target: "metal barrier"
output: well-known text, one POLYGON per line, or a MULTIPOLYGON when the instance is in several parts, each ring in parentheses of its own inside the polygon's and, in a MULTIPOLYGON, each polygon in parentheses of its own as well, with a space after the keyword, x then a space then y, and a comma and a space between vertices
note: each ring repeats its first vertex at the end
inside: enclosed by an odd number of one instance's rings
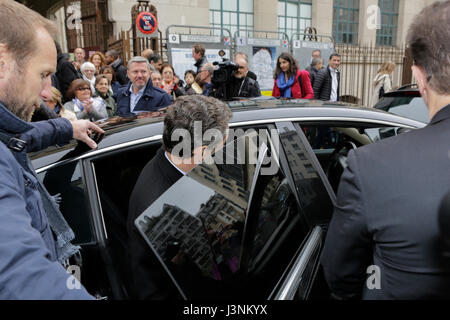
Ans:
POLYGON ((234 52, 242 52, 248 55, 248 59, 249 69, 257 75, 257 80, 263 95, 271 95, 274 84, 274 80, 273 76, 277 61, 277 57, 283 52, 289 52, 289 37, 285 32, 237 30, 234 35, 234 52), (267 37, 250 37, 249 34, 253 34, 265 33, 267 37), (277 37, 268 38, 270 34, 276 34, 277 37))
POLYGON ((298 62, 299 69, 304 69, 310 65, 312 52, 315 50, 321 50, 321 56, 324 60, 324 65, 326 65, 330 55, 335 52, 335 43, 333 37, 325 35, 319 35, 315 34, 311 33, 296 33, 292 34, 291 45, 291 50, 292 54, 298 62), (329 41, 324 42, 324 39, 329 41))
POLYGON ((167 48, 167 55, 169 63, 174 67, 175 72, 180 78, 184 78, 184 71, 191 69, 196 71, 195 65, 195 61, 192 57, 192 48, 194 44, 199 43, 205 46, 206 52, 205 52, 208 62, 222 61, 222 59, 219 55, 219 51, 222 50, 226 53, 224 57, 230 59, 232 45, 231 32, 227 29, 222 28, 195 26, 175 25, 171 25, 166 28, 167 48), (201 30, 206 31, 210 34, 193 34, 192 30, 201 30), (174 32, 174 28, 185 29, 181 32, 174 32), (220 35, 213 34, 218 30, 220 31, 220 35))

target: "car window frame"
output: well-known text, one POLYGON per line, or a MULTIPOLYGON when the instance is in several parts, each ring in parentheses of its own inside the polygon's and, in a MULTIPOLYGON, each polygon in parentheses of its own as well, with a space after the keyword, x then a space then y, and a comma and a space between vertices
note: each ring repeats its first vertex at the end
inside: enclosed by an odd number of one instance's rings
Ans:
POLYGON ((57 164, 59 165, 52 166, 48 166, 35 170, 37 175, 44 173, 44 174, 51 170, 59 168, 76 163, 75 166, 79 166, 80 173, 82 181, 84 188, 83 190, 85 201, 89 211, 87 215, 89 219, 90 230, 92 241, 84 243, 76 244, 83 246, 94 246, 99 245, 99 238, 101 238, 98 232, 95 220, 91 213, 92 211, 92 203, 89 192, 89 181, 86 176, 85 172, 85 165, 83 161, 79 159, 75 158, 76 159, 71 159, 67 161, 62 161, 57 164))
POLYGON ((86 167, 89 168, 89 174, 92 180, 92 187, 91 189, 96 191, 92 195, 95 200, 96 206, 96 214, 99 219, 99 223, 102 227, 103 232, 102 239, 102 243, 106 244, 108 237, 105 221, 103 210, 101 202, 98 183, 97 178, 97 174, 95 170, 95 161, 106 158, 125 152, 138 149, 143 148, 161 143, 162 135, 156 135, 145 139, 145 142, 140 141, 136 141, 135 143, 129 143, 123 144, 121 148, 115 148, 109 151, 110 152, 106 151, 99 154, 95 154, 91 157, 84 160, 87 164, 86 167))

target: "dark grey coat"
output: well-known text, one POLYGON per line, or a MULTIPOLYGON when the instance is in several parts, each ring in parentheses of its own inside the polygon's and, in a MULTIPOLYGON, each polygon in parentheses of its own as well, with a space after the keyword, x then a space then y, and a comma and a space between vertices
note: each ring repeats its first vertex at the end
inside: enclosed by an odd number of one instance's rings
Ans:
POLYGON ((350 152, 347 161, 348 166, 343 173, 339 187, 336 207, 329 228, 321 260, 327 281, 332 291, 342 297, 356 297, 360 295, 366 299, 407 299, 450 298, 450 268, 447 260, 441 257, 441 250, 439 241, 438 210, 441 200, 450 187, 450 161, 449 157, 450 143, 450 104, 439 111, 426 127, 362 147, 350 152), (369 290, 366 285, 367 267, 374 264, 380 268, 380 289, 369 290))

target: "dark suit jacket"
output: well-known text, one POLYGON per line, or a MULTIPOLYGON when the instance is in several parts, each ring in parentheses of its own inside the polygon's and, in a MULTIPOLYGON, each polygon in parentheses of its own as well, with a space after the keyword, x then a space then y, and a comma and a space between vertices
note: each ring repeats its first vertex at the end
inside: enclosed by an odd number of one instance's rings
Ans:
MULTIPOLYGON (((329 69, 329 65, 328 67, 323 68, 317 72, 314 78, 314 83, 312 83, 313 87, 314 95, 314 99, 317 99, 325 101, 331 100, 330 99, 332 87, 332 79, 331 72, 329 69)), ((337 74, 338 85, 337 92, 337 101, 339 101, 340 81, 340 71, 337 74)))
POLYGON ((178 180, 183 176, 165 157, 163 148, 160 148, 155 156, 143 169, 130 196, 128 217, 127 220, 127 230, 129 238, 129 258, 133 280, 134 298, 141 299, 157 299, 166 298, 168 294, 167 277, 156 257, 135 226, 134 222, 136 218, 178 180))
MULTIPOLYGON (((149 79, 146 85, 144 92, 142 96, 136 104, 134 111, 156 111, 163 108, 167 107, 173 103, 173 98, 163 90, 159 88, 154 87, 150 79, 149 79)), ((125 115, 130 114, 130 88, 132 84, 130 80, 127 86, 123 86, 118 89, 117 98, 117 115, 125 115)))
POLYGON ((440 110, 426 127, 362 147, 349 153, 347 162, 348 166, 342 175, 338 192, 337 203, 327 236, 321 260, 327 281, 332 291, 342 297, 356 297, 364 290, 362 297, 366 299, 414 299, 450 297, 450 267, 447 260, 442 258, 440 245, 438 239, 438 210, 441 200, 450 185, 450 105, 440 110), (366 284, 367 268, 370 264, 380 267, 380 278, 381 289, 368 290, 366 284))

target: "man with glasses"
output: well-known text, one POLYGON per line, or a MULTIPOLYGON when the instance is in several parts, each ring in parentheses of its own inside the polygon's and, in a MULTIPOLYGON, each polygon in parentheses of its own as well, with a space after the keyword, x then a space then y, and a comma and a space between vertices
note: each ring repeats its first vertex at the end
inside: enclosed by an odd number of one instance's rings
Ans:
POLYGON ((238 70, 234 71, 233 76, 229 84, 229 88, 230 88, 228 96, 231 97, 257 97, 261 96, 261 93, 258 82, 249 76, 248 61, 247 54, 240 52, 235 55, 234 63, 238 65, 238 70))
POLYGON ((206 63, 199 71, 197 76, 201 85, 203 86, 203 95, 208 96, 210 93, 212 89, 212 76, 214 72, 215 68, 213 64, 209 63, 206 63))

